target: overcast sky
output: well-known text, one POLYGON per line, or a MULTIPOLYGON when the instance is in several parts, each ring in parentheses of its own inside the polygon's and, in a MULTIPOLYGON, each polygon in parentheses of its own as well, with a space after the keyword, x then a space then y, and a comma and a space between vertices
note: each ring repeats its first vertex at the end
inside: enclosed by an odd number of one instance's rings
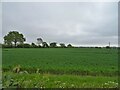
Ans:
MULTIPOLYGON (((75 3, 69 2, 42 2, 36 3, 38 2, 20 2, 16 3, 12 2, 11 3, 5 2, 7 3, 3 3, 2 8, 2 26, 2 37, 3 37, 10 31, 14 31, 12 30, 18 31, 23 34, 24 34, 27 43, 31 43, 32 42, 36 43, 38 37, 42 38, 45 41, 49 43, 52 42, 64 43, 66 44, 70 43, 74 45, 80 45, 78 46, 88 45, 86 46, 93 45, 99 45, 101 46, 108 45, 109 42, 111 42, 111 45, 117 45, 118 39, 118 3, 116 2, 96 2, 98 3, 92 2, 73 2, 75 3)), ((3 39, 0 39, 1 41, 2 43, 3 39)))

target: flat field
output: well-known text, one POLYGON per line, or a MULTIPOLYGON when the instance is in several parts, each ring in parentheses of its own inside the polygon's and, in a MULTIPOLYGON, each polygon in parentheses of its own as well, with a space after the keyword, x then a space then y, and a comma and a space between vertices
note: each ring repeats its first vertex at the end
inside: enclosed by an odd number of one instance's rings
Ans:
POLYGON ((56 87, 56 88, 61 86, 61 88, 64 87, 116 87, 117 83, 118 83, 117 79, 118 67, 118 53, 117 49, 95 48, 20 48, 12 49, 3 49, 2 52, 2 58, 3 79, 3 86, 6 87, 11 87, 15 85, 13 84, 10 85, 5 83, 9 81, 9 83, 12 78, 15 84, 17 82, 17 86, 29 87, 33 87, 34 85, 33 84, 35 83, 37 88, 38 87, 46 87, 51 88, 56 87), (19 66, 19 73, 14 73, 13 69, 19 66), (30 77, 32 81, 32 79, 36 78, 36 83, 34 82, 29 83, 30 77), (26 83, 23 85, 21 85, 23 81, 19 79, 23 79, 24 76, 26 83), (44 77, 50 79, 47 81, 43 81, 44 77), (9 80, 5 77, 10 77, 9 80), (41 85, 39 81, 44 85, 41 86, 41 85), (27 81, 30 85, 27 86, 27 81), (57 83, 58 85, 54 84, 57 83))

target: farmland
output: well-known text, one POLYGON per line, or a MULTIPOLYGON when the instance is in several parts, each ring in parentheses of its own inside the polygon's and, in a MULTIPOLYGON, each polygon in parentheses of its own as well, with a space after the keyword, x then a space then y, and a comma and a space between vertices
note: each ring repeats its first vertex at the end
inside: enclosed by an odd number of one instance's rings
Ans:
MULTIPOLYGON (((28 48, 30 49, 24 48, 17 48, 9 49, 5 48, 2 50, 3 56, 2 54, 3 62, 2 60, 3 66, 3 77, 10 75, 10 77, 14 78, 15 81, 18 80, 20 81, 20 78, 24 77, 26 80, 26 81, 33 77, 38 79, 36 79, 36 84, 39 80, 43 80, 44 79, 43 77, 49 78, 49 81, 43 83, 47 83, 47 86, 43 85, 46 87, 57 87, 61 85, 55 86, 52 82, 58 81, 68 84, 63 86, 66 87, 72 87, 69 85, 73 85, 76 87, 104 87, 103 84, 109 82, 109 81, 117 83, 118 63, 118 53, 117 49, 112 49, 101 48, 103 49, 95 48, 28 48), (26 71, 28 73, 21 73, 23 74, 13 72, 13 69, 17 67, 18 65, 20 69, 20 72, 26 71), (86 86, 82 86, 83 83, 87 85, 86 86), (92 83, 92 85, 89 84, 92 83)), ((6 77, 3 81, 3 86, 6 87, 7 87, 6 82, 6 77)), ((111 86, 115 87, 114 85, 106 86, 106 87, 110 87, 111 86)), ((22 85, 23 86, 27 87, 28 86, 22 85)), ((40 85, 37 86, 40 87, 40 85)))

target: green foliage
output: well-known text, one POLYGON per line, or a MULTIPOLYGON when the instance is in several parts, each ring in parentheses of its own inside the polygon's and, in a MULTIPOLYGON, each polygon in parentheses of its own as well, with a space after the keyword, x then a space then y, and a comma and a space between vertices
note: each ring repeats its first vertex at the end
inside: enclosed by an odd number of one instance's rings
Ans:
POLYGON ((26 48, 30 48, 32 46, 30 44, 26 43, 22 45, 25 45, 22 47, 26 48))
POLYGON ((24 42, 25 40, 25 39, 22 33, 21 35, 19 32, 15 31, 11 31, 6 35, 4 37, 4 41, 6 45, 10 45, 11 46, 13 42, 15 47, 17 46, 17 43, 21 43, 20 44, 24 42))
POLYGON ((65 48, 66 47, 64 43, 60 43, 60 47, 65 48))
POLYGON ((42 45, 43 48, 48 48, 49 47, 47 43, 46 42, 42 42, 43 47, 42 45))
POLYGON ((13 49, 2 49, 3 54, 2 56, 3 60, 2 64, 3 76, 2 80, 3 88, 54 88, 117 88, 118 86, 118 79, 117 75, 118 69, 118 56, 117 52, 118 53, 117 49, 108 49, 104 48, 100 49, 96 48, 47 48, 46 49, 42 48, 36 48, 38 49, 32 48, 28 48, 30 49, 24 48, 15 48, 13 49))
POLYGON ((11 70, 15 66, 19 64, 21 67, 21 69, 28 71, 30 73, 34 73, 39 67, 39 72, 42 73, 62 74, 66 74, 81 75, 91 75, 98 76, 96 75, 112 76, 117 75, 118 71, 118 58, 117 49, 108 49, 102 48, 104 49, 88 48, 61 48, 45 48, 47 49, 41 48, 37 49, 33 48, 25 49, 26 48, 21 49, 21 48, 19 49, 3 49, 3 56, 2 54, 3 60, 3 70, 11 70))
POLYGON ((24 48, 24 44, 19 44, 18 46, 17 44, 17 48, 24 48))
POLYGON ((38 47, 35 43, 31 43, 31 47, 33 48, 37 48, 38 47))
POLYGON ((2 44, 2 48, 12 48, 14 46, 10 45, 2 44))
POLYGON ((72 48, 73 46, 70 44, 67 45, 68 48, 72 48))
POLYGON ((52 42, 51 44, 50 42, 50 47, 53 48, 57 47, 57 43, 56 42, 52 42))
POLYGON ((107 49, 110 49, 110 46, 106 46, 107 49))
POLYGON ((0 42, 0 48, 2 48, 2 44, 0 42))
POLYGON ((3 73, 3 88, 117 88, 118 86, 118 82, 117 77, 107 77, 99 76, 93 77, 95 76, 84 76, 68 75, 60 75, 44 74, 40 74, 36 73, 30 74, 22 73, 24 74, 18 73, 6 72, 8 73, 3 73))

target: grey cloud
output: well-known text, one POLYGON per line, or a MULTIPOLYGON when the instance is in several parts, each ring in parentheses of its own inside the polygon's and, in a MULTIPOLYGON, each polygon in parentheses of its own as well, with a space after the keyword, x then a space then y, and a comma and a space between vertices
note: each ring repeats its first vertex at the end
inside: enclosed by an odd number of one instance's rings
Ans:
POLYGON ((25 3, 3 3, 3 37, 8 32, 11 30, 17 30, 25 35, 27 39, 27 42, 31 43, 32 42, 36 42, 36 38, 38 37, 42 37, 45 41, 49 42, 51 41, 55 41, 59 43, 62 42, 67 43, 71 43, 77 45, 82 45, 86 44, 91 45, 97 45, 95 44, 101 45, 105 45, 110 41, 115 45, 117 45, 117 36, 118 32, 117 27, 117 18, 118 20, 117 13, 117 3, 93 3, 89 2, 83 3, 84 2, 74 3, 68 3, 63 2, 59 3, 41 3, 27 3, 23 2, 25 3))

